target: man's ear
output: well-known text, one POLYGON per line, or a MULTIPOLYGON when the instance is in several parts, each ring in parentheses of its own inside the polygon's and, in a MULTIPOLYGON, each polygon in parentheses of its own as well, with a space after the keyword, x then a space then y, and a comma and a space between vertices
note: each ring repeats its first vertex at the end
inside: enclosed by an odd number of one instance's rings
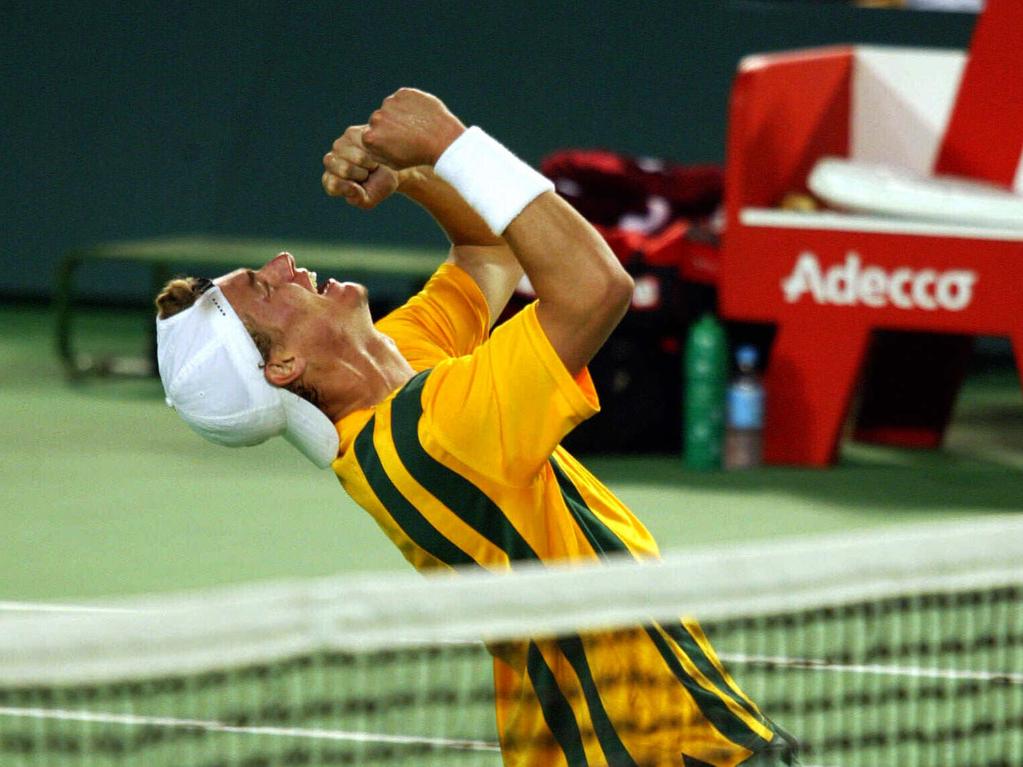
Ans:
POLYGON ((264 367, 264 376, 271 385, 284 388, 299 378, 303 373, 306 367, 306 361, 302 358, 297 358, 293 356, 278 356, 272 353, 270 358, 264 367))

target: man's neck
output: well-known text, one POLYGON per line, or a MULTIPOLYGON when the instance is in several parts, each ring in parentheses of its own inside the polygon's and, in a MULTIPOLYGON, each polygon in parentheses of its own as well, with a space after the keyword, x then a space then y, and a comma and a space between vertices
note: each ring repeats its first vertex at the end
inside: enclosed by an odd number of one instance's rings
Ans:
POLYGON ((409 381, 416 374, 391 338, 376 331, 351 349, 349 353, 334 361, 329 375, 322 376, 319 388, 321 410, 335 423, 355 411, 372 407, 383 401, 386 397, 409 381))

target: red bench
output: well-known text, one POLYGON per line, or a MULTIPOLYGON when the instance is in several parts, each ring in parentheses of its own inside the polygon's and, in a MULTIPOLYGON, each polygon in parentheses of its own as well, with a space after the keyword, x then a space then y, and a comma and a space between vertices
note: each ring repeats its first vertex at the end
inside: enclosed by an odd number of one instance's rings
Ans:
MULTIPOLYGON (((828 155, 880 162, 923 173, 957 173, 1023 191, 1023 1, 990 0, 975 32, 969 56, 961 52, 848 46, 748 57, 741 63, 732 93, 725 188, 727 219, 719 281, 720 312, 728 319, 773 323, 778 327, 765 374, 767 397, 764 457, 771 464, 829 465, 835 458, 841 432, 873 330, 1009 336, 1019 363, 1023 364, 1023 231, 828 212, 794 213, 777 207, 788 192, 806 192, 807 175, 820 158, 828 155)), ((938 444, 948 415, 937 411, 924 436, 881 430, 873 436, 900 444, 938 444)), ((948 366, 962 365, 961 341, 947 339, 948 366)))

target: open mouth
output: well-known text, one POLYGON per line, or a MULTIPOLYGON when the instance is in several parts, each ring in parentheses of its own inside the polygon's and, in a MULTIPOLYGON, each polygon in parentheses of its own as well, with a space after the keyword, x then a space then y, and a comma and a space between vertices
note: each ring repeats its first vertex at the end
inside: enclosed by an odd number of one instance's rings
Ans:
POLYGON ((317 292, 321 295, 326 295, 333 285, 335 289, 342 286, 342 284, 333 278, 328 278, 317 288, 317 292))
POLYGON ((305 271, 306 275, 309 279, 309 289, 321 296, 326 292, 326 284, 331 280, 325 280, 321 285, 319 282, 316 274, 313 270, 310 269, 301 271, 305 271))

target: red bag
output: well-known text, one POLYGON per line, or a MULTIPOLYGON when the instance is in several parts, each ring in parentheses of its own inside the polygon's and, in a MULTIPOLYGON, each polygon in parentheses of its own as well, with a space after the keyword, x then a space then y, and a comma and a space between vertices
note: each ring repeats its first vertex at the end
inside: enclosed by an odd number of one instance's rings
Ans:
MULTIPOLYGON (((723 195, 723 170, 715 165, 684 166, 653 158, 637 158, 600 150, 561 150, 550 155, 541 162, 541 171, 555 183, 557 191, 599 231, 627 270, 641 281, 644 271, 653 270, 660 274, 670 269, 678 280, 712 285, 716 283, 721 219, 719 212, 723 195)), ((664 289, 654 295, 647 281, 638 282, 633 308, 640 311, 661 308, 664 289)))

